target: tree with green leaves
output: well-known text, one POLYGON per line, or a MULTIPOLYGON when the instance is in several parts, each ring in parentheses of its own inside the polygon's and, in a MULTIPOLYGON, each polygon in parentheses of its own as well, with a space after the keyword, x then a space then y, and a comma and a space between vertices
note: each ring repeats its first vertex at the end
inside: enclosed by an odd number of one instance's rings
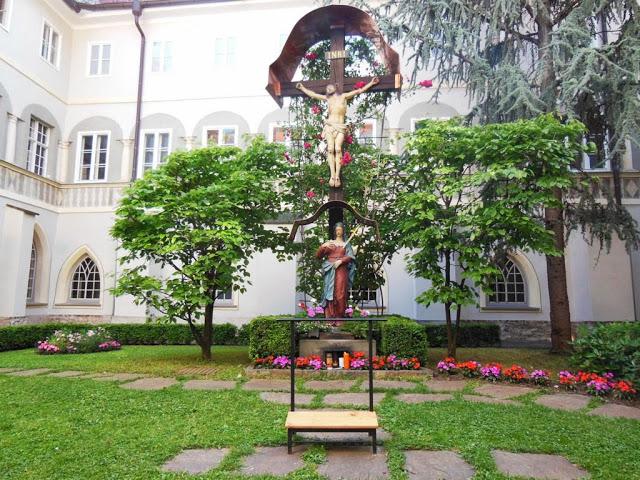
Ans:
MULTIPOLYGON (((620 167, 627 140, 640 146, 640 7, 635 0, 481 0, 442 1, 438 0, 384 0, 372 8, 364 0, 354 0, 354 4, 370 10, 391 40, 399 42, 408 50, 413 68, 411 77, 414 82, 418 74, 427 71, 435 71, 436 83, 433 100, 438 100, 443 87, 464 86, 473 106, 469 118, 484 123, 511 121, 522 118, 533 118, 543 113, 559 111, 571 118, 577 118, 588 127, 587 135, 598 147, 594 157, 600 165, 609 160, 614 176, 614 198, 609 198, 610 206, 602 207, 587 188, 582 191, 583 200, 576 203, 566 190, 557 189, 555 206, 547 209, 545 215, 546 228, 553 233, 557 250, 564 253, 567 233, 577 229, 584 231, 589 242, 597 241, 606 246, 613 231, 637 232, 629 215, 621 204, 620 167), (626 222, 622 226, 611 222, 626 222)), ((571 328, 564 255, 546 256, 553 352, 570 349, 571 328)), ((637 243, 637 233, 635 239, 626 245, 637 243)))
POLYGON ((163 320, 173 322, 180 320, 187 322, 196 341, 200 345, 203 359, 211 360, 214 305, 219 294, 230 289, 244 291, 249 275, 249 260, 254 253, 268 249, 274 251, 280 260, 285 257, 286 233, 267 227, 268 220, 277 218, 281 208, 281 199, 273 185, 284 171, 283 150, 281 146, 256 139, 243 151, 235 147, 215 147, 173 153, 162 167, 147 173, 127 190, 116 211, 116 219, 111 233, 125 252, 120 261, 125 267, 114 290, 115 295, 131 294, 138 304, 146 304, 160 314, 163 320), (164 269, 161 276, 151 275, 148 270, 153 263, 164 269))
POLYGON ((448 338, 448 355, 455 356, 462 306, 477 303, 478 288, 491 293, 491 285, 508 253, 518 250, 541 252, 550 256, 562 255, 555 245, 553 234, 546 229, 540 213, 546 208, 558 206, 553 190, 577 187, 577 178, 569 171, 576 155, 584 150, 582 139, 585 127, 578 121, 562 122, 549 114, 533 120, 483 126, 464 126, 458 121, 424 121, 407 142, 408 189, 400 198, 402 217, 400 228, 403 246, 413 249, 408 256, 409 271, 430 281, 432 285, 416 299, 423 304, 444 304, 448 338))

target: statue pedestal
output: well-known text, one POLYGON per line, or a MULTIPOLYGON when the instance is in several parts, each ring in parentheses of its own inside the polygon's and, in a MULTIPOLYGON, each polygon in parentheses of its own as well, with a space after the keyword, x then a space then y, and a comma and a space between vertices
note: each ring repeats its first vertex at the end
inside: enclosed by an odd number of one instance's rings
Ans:
MULTIPOLYGON (((366 356, 369 349, 367 339, 355 339, 353 335, 341 332, 321 333, 317 339, 307 338, 300 338, 299 343, 299 356, 319 355, 325 362, 328 354, 333 360, 338 366, 339 357, 340 359, 345 351, 351 354, 358 352, 364 352, 366 356)), ((376 343, 373 339, 373 351, 376 352, 376 343)))

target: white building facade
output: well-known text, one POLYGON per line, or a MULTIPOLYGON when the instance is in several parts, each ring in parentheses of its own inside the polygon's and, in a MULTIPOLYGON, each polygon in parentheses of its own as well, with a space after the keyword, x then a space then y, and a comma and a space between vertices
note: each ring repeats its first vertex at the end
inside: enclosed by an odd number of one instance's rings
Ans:
MULTIPOLYGON (((245 134, 261 134, 273 140, 277 123, 289 119, 286 109, 280 110, 265 90, 269 63, 276 59, 294 23, 319 5, 311 1, 269 0, 190 2, 146 1, 140 24, 147 38, 138 172, 132 172, 140 48, 140 38, 129 3, 108 1, 97 7, 81 8, 73 0, 0 0, 0 318, 6 322, 60 320, 131 322, 146 320, 146 310, 127 297, 114 298, 110 292, 119 274, 117 243, 109 235, 117 202, 133 176, 158 165, 174 150, 198 148, 210 142, 243 146, 245 134)), ((640 254, 628 254, 617 240, 610 254, 598 256, 597 247, 590 247, 575 235, 568 246, 567 265, 572 316, 575 322, 637 320, 640 308, 640 254)), ((544 257, 520 252, 510 260, 495 297, 481 299, 479 307, 464 309, 464 319, 545 325, 550 317, 544 257)), ((245 293, 224 294, 216 307, 216 322, 244 323, 258 314, 290 314, 296 310, 296 262, 279 262, 267 251, 251 260, 252 283, 245 293)), ((437 104, 429 103, 429 91, 420 92, 388 107, 384 126, 372 125, 382 137, 391 137, 410 130, 417 119, 451 117, 469 112, 469 105, 463 89, 450 89, 437 104)), ((408 274, 401 254, 385 267, 384 310, 422 320, 443 320, 443 306, 422 307, 413 300, 429 283, 408 274)), ((624 160, 623 184, 624 202, 635 217, 640 221, 640 153, 630 148, 624 160)), ((607 165, 591 165, 586 164, 609 185, 612 179, 607 165)))

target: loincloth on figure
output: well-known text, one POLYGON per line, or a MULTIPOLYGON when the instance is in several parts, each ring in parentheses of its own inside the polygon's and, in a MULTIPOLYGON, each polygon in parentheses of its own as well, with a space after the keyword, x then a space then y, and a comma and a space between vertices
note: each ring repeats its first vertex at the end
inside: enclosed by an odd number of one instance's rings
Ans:
POLYGON ((323 128, 322 133, 322 138, 325 139, 330 135, 334 139, 339 133, 346 135, 347 133, 347 125, 343 123, 338 123, 326 121, 323 128))

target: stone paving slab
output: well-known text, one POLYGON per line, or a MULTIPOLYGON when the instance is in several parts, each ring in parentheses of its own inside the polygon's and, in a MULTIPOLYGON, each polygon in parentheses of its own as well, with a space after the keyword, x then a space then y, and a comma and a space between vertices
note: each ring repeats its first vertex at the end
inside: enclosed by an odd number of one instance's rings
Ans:
MULTIPOLYGON (((416 383, 408 381, 396 380, 374 380, 374 390, 379 389, 414 389, 418 386, 416 383)), ((369 384, 367 379, 361 385, 362 390, 368 391, 369 384)))
POLYGON ((496 404, 505 405, 522 406, 523 404, 512 400, 489 397, 484 396, 472 395, 463 395, 463 399, 468 401, 477 403, 496 404))
POLYGON ((591 398, 585 395, 571 394, 554 394, 550 395, 543 395, 534 400, 537 404, 551 408, 571 411, 575 411, 584 408, 589 404, 590 399, 591 398))
POLYGON ((47 368, 39 368, 37 369, 33 369, 16 371, 8 373, 8 375, 12 376, 21 377, 29 377, 43 374, 44 373, 51 372, 51 369, 47 368))
POLYGON ((475 388, 475 392, 481 394, 500 399, 507 399, 538 391, 537 389, 528 387, 510 385, 488 384, 475 388))
POLYGON ((427 380, 426 385, 430 390, 435 391, 449 392, 454 391, 460 391, 464 389, 469 382, 465 380, 427 380))
POLYGON ((183 388, 187 390, 229 390, 234 389, 236 385, 235 381, 206 380, 205 380, 190 380, 184 383, 183 388))
POLYGON ((48 374, 47 376, 51 377, 64 378, 73 377, 77 377, 85 374, 87 372, 81 371, 76 371, 70 370, 68 371, 64 371, 52 373, 48 374))
MULTIPOLYGON (((369 393, 337 393, 335 394, 327 394, 324 398, 323 403, 329 405, 340 405, 338 404, 369 406, 369 393)), ((374 405, 379 404, 384 398, 386 394, 380 393, 373 393, 373 401, 374 405)))
POLYGON ((7 374, 13 372, 19 371, 22 369, 18 368, 15 368, 3 367, 1 368, 0 369, 0 374, 7 374))
POLYGON ((93 380, 98 381, 129 381, 138 379, 145 376, 141 374, 123 373, 112 374, 108 375, 93 377, 93 380))
POLYGON ((163 465, 162 470, 166 472, 170 472, 196 474, 200 474, 208 471, 218 466, 229 451, 227 448, 222 449, 195 449, 185 450, 172 459, 168 461, 163 465))
MULTIPOLYGON (((305 440, 316 442, 331 443, 354 444, 362 445, 371 443, 368 433, 364 432, 301 432, 296 434, 305 440)), ((380 428, 376 432, 376 439, 378 444, 380 444, 391 439, 391 434, 380 428)))
POLYGON ((449 394, 422 394, 416 393, 412 394, 411 393, 407 394, 401 394, 396 397, 399 401, 412 404, 428 402, 437 402, 451 400, 453 399, 453 395, 449 394))
POLYGON ((326 461, 322 464, 318 466, 318 473, 325 476, 330 480, 379 480, 389 478, 389 473, 386 461, 386 455, 383 449, 379 447, 377 455, 372 454, 370 447, 342 448, 328 448, 326 461))
POLYGON ((472 478, 475 472, 473 468, 456 452, 448 451, 434 451, 415 450, 405 452, 406 461, 405 464, 405 469, 410 480, 467 480, 472 478))
POLYGON ((575 480, 588 478, 588 472, 572 464, 565 458, 561 456, 544 454, 513 453, 497 450, 493 450, 492 454, 498 470, 503 474, 528 478, 552 480, 575 480))
POLYGON ((312 381, 307 381, 304 385, 306 389, 313 390, 349 390, 356 384, 356 380, 316 380, 312 381))
POLYGON ((611 403, 607 403, 588 412, 589 415, 594 415, 615 418, 624 418, 640 420, 640 408, 632 407, 629 406, 611 403))
POLYGON ((241 473, 245 475, 264 475, 283 476, 300 469, 305 465, 300 455, 304 452, 305 448, 301 446, 295 446, 292 454, 288 454, 286 445, 281 447, 260 447, 252 454, 245 458, 241 468, 241 473))
POLYGON ((147 378, 143 378, 129 383, 120 384, 121 388, 132 390, 143 390, 147 391, 152 390, 159 390, 178 384, 177 380, 172 378, 158 377, 151 377, 147 378))
MULTIPOLYGON (((276 403, 290 405, 290 393, 286 392, 261 392, 260 395, 261 399, 265 401, 276 403)), ((296 394, 295 399, 296 405, 310 405, 314 399, 314 395, 310 394, 296 394)))
POLYGON ((290 391, 290 380, 259 379, 251 379, 241 387, 245 390, 271 391, 290 391))

